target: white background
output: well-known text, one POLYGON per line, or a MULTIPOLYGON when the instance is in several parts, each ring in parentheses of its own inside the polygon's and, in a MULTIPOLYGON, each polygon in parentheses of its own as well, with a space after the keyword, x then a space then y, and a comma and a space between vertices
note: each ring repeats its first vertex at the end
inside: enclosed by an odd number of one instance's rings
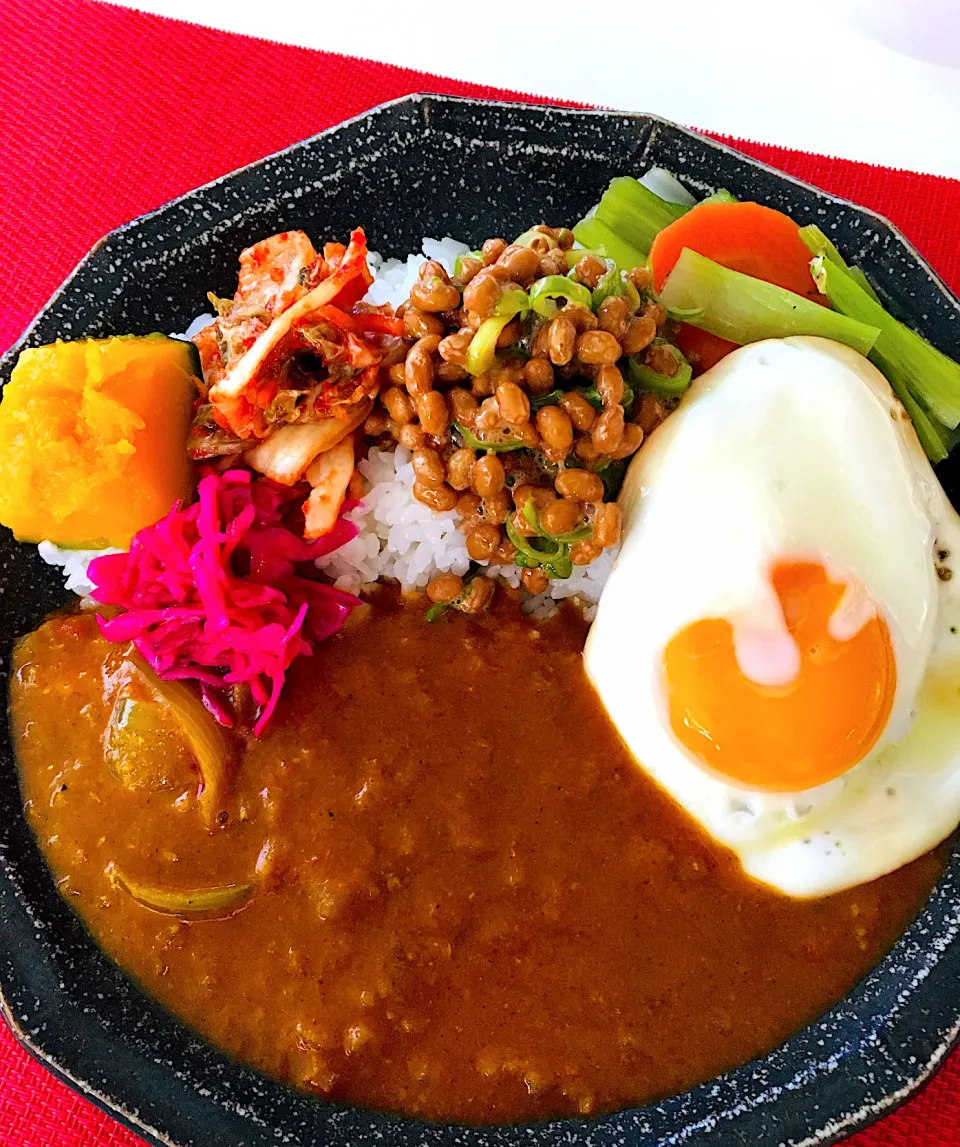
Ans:
MULTIPOLYGON (((960 178, 960 0, 600 0, 390 0, 119 0, 124 6, 284 42, 375 59, 461 79, 594 104, 660 114, 683 124, 813 152, 960 178)), ((259 92, 251 75, 251 113, 259 99, 310 99, 310 93, 296 90, 259 92)))

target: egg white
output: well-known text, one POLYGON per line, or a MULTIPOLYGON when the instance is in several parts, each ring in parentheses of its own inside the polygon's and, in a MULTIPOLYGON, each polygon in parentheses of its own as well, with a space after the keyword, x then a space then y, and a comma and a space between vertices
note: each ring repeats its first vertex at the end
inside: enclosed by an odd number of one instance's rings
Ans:
MULTIPOLYGON (((825 895, 875 878, 919 856, 947 836, 960 821, 960 579, 943 580, 960 548, 960 522, 941 489, 905 412, 879 371, 858 353, 828 340, 799 337, 754 344, 736 351, 694 383, 680 408, 656 431, 631 464, 620 499, 625 521, 622 549, 602 596, 584 654, 588 674, 635 759, 712 837, 735 852, 747 874, 796 898, 825 895), (801 792, 779 793, 737 787, 706 770, 672 735, 662 681, 662 651, 674 633, 702 618, 727 617, 735 628, 738 658, 774 680, 785 671, 778 635, 785 633, 780 604, 769 583, 769 568, 783 557, 821 562, 831 572, 855 578, 888 625, 896 663, 897 685, 890 717, 878 742, 865 758, 840 778, 801 792)), ((865 618, 864 600, 849 602, 848 617, 837 622, 854 633, 865 618)))

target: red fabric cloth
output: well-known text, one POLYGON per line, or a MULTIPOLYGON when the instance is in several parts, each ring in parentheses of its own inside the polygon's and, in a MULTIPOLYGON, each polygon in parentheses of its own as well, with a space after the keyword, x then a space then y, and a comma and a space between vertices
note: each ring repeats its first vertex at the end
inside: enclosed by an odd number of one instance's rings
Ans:
MULTIPOLYGON (((0 25, 0 315, 0 349, 9 345, 76 262, 104 232, 191 188, 391 98, 418 91, 541 100, 390 66, 234 36, 81 0, 4 0, 0 25)), ((739 143, 742 150, 812 183, 878 210, 896 223, 954 289, 960 288, 960 182, 885 169, 753 143, 739 143)), ((132 1147, 140 1141, 33 1064, 0 1023, 0 1147, 132 1147)), ((933 1083, 906 1107, 850 1140, 853 1147, 946 1147, 960 1143, 960 1055, 955 1055, 933 1083)))

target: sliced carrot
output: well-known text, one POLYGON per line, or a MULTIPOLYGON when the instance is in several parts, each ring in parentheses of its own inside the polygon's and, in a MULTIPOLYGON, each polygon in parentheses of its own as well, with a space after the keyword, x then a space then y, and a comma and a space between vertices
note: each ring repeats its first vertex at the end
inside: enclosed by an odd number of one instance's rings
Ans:
POLYGON ((787 216, 773 209, 751 202, 708 202, 696 206, 657 234, 650 251, 650 262, 656 291, 660 291, 683 249, 687 247, 730 269, 758 278, 817 301, 822 301, 810 271, 811 254, 799 235, 799 227, 787 216))
MULTIPOLYGON (((781 212, 752 202, 718 202, 701 203, 659 232, 650 248, 649 259, 655 290, 660 291, 684 248, 689 248, 728 268, 774 284, 825 305, 810 272, 811 253, 799 236, 799 226, 781 212)), ((687 324, 681 324, 676 333, 676 344, 691 361, 694 375, 702 374, 737 346, 733 343, 687 324)))
POLYGON ((708 370, 733 350, 738 349, 737 344, 686 323, 680 323, 674 333, 674 342, 690 363, 694 378, 708 370))

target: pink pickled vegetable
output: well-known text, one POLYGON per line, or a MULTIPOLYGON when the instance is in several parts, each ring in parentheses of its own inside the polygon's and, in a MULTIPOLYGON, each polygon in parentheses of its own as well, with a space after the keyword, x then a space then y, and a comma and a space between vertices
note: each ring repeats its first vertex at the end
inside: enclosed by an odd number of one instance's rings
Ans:
POLYGON ((174 508, 166 517, 135 535, 128 552, 96 558, 88 567, 96 601, 121 607, 123 611, 113 618, 98 618, 103 635, 110 641, 130 642, 160 677, 170 680, 192 679, 199 683, 206 706, 221 724, 233 724, 226 693, 235 685, 246 685, 261 711, 253 732, 261 736, 275 709, 290 665, 297 656, 312 654, 313 646, 337 632, 359 599, 297 572, 296 567, 333 551, 356 535, 356 527, 340 517, 329 534, 315 541, 304 541, 302 512, 304 487, 281 487, 246 470, 229 470, 222 474, 208 473, 198 484, 198 500, 185 509, 174 508))

